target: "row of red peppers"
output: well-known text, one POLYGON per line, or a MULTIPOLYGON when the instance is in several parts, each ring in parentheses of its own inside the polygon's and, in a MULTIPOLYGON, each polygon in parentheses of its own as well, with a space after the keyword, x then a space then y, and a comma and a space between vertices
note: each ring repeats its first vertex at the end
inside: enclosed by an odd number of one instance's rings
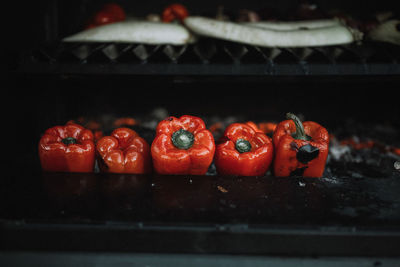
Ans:
POLYGON ((58 126, 48 129, 41 138, 39 145, 39 154, 43 171, 76 172, 92 172, 94 167, 95 157, 99 158, 99 167, 103 172, 126 173, 151 173, 154 167, 155 172, 162 174, 183 174, 202 175, 206 173, 213 160, 219 175, 261 176, 265 174, 273 161, 273 172, 275 176, 282 177, 294 176, 313 177, 321 177, 324 171, 326 160, 328 155, 329 137, 327 130, 316 122, 309 121, 302 123, 295 115, 288 113, 286 120, 279 123, 273 133, 272 139, 266 135, 264 130, 252 122, 244 123, 233 123, 226 128, 221 139, 215 144, 213 135, 206 127, 204 121, 198 117, 185 115, 179 118, 169 117, 160 122, 156 129, 156 136, 151 146, 134 131, 128 128, 116 128, 111 135, 100 138, 96 143, 92 132, 84 127, 74 123, 68 123, 64 126, 58 126))
MULTIPOLYGON (((92 16, 87 24, 86 29, 94 28, 95 27, 126 20, 126 13, 124 9, 119 5, 115 3, 107 3, 102 6, 100 10, 99 10, 92 16)), ((181 21, 189 15, 189 13, 185 6, 178 4, 172 4, 163 9, 161 20, 165 22, 181 21)))

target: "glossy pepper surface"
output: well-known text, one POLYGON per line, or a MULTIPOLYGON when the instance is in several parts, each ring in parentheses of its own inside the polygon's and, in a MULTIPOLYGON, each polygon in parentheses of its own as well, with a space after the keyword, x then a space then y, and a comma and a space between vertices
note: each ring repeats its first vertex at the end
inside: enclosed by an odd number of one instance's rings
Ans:
POLYGON ((165 119, 158 124, 156 131, 156 136, 151 147, 151 153, 153 161, 153 165, 156 172, 162 174, 185 174, 202 175, 206 173, 209 167, 212 162, 215 151, 215 145, 213 135, 206 129, 205 124, 202 119, 194 116, 185 115, 179 118, 172 116, 165 119))
POLYGON ((324 127, 317 123, 312 121, 301 122, 299 118, 289 112, 287 115, 288 120, 283 121, 278 124, 273 136, 273 141, 275 148, 274 175, 280 177, 296 176, 311 177, 321 177, 324 171, 327 157, 328 156, 329 140, 328 132, 324 127))
POLYGON ((97 152, 100 158, 100 162, 99 165, 102 171, 116 173, 131 173, 136 174, 149 173, 152 171, 150 151, 150 147, 146 141, 138 135, 135 131, 128 128, 117 128, 108 136, 103 137, 97 142, 96 147, 97 152))
POLYGON ((95 147, 93 133, 89 130, 77 124, 69 123, 64 126, 56 126, 46 130, 40 140, 38 149, 42 168, 44 171, 55 172, 92 172, 93 170, 95 157, 95 147))
POLYGON ((264 175, 268 169, 273 158, 273 147, 272 140, 262 132, 255 129, 247 124, 235 123, 227 127, 222 138, 216 148, 215 163, 218 173, 222 175, 258 176, 264 175))

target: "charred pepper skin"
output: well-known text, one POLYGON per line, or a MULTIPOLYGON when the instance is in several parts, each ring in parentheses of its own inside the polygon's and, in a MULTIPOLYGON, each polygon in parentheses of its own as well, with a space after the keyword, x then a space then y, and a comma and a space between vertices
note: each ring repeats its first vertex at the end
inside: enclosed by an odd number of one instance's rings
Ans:
POLYGON ((198 117, 186 115, 178 118, 172 116, 165 119, 158 124, 156 131, 156 136, 151 147, 151 153, 153 161, 153 166, 155 171, 160 174, 181 174, 204 175, 207 171, 212 162, 215 151, 215 145, 213 135, 206 129, 204 121, 198 117))
POLYGON ((234 123, 227 127, 222 138, 216 148, 215 163, 217 171, 220 175, 235 176, 261 176, 266 173, 273 159, 273 150, 274 150, 271 138, 270 138, 263 133, 246 124, 238 123, 234 123))
POLYGON ((41 138, 38 146, 40 162, 41 162, 42 170, 48 172, 92 172, 94 167, 95 155, 95 147, 93 133, 89 130, 77 124, 69 123, 64 126, 57 126, 47 129, 41 138))
POLYGON ((137 134, 134 130, 127 128, 117 128, 112 132, 110 136, 106 136, 102 138, 97 142, 96 147, 97 154, 99 155, 100 161, 99 166, 103 172, 120 173, 127 173, 138 174, 151 173, 152 171, 150 151, 150 147, 146 141, 137 134))
POLYGON ((291 119, 280 122, 275 131, 273 137, 273 141, 275 149, 274 171, 274 175, 278 177, 301 176, 318 178, 322 176, 324 171, 328 154, 329 142, 329 136, 328 132, 324 127, 317 123, 312 121, 307 121, 303 123, 296 117, 298 121, 296 123, 291 119), (304 127, 302 134, 301 131, 301 127, 304 127))

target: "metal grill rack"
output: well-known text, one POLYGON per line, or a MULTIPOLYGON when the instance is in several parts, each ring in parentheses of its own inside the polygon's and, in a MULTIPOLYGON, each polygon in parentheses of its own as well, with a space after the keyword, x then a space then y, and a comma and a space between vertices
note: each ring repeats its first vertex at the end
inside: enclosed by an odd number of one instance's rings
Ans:
POLYGON ((393 75, 400 74, 400 47, 390 44, 366 42, 362 44, 355 44, 339 46, 295 48, 266 48, 246 45, 212 39, 202 39, 198 43, 180 46, 166 45, 155 45, 119 43, 61 43, 44 46, 31 50, 25 55, 21 65, 21 70, 36 72, 50 72, 83 73, 92 72, 96 73, 141 74, 154 74, 161 75, 165 74, 216 75, 364 75, 393 75))

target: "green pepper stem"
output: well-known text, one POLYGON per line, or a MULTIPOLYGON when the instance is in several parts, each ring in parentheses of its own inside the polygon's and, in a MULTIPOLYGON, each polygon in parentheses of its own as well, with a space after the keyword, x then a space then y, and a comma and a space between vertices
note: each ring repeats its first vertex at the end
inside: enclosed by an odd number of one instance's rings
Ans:
POLYGON ((64 144, 68 145, 71 144, 76 144, 77 142, 77 140, 75 138, 71 137, 67 137, 61 140, 64 144))
POLYGON ((244 139, 237 139, 236 144, 235 142, 235 146, 236 150, 240 152, 241 153, 247 152, 251 151, 251 146, 250 142, 244 139))
POLYGON ((303 124, 299 118, 295 115, 291 113, 287 113, 286 116, 287 119, 292 119, 295 124, 296 128, 296 132, 293 134, 292 135, 293 138, 301 140, 305 140, 307 141, 311 140, 310 136, 308 136, 305 132, 303 124))
POLYGON ((171 139, 174 146, 180 149, 184 149, 186 150, 193 146, 194 140, 194 135, 190 132, 186 130, 182 129, 179 130, 173 133, 171 139))

